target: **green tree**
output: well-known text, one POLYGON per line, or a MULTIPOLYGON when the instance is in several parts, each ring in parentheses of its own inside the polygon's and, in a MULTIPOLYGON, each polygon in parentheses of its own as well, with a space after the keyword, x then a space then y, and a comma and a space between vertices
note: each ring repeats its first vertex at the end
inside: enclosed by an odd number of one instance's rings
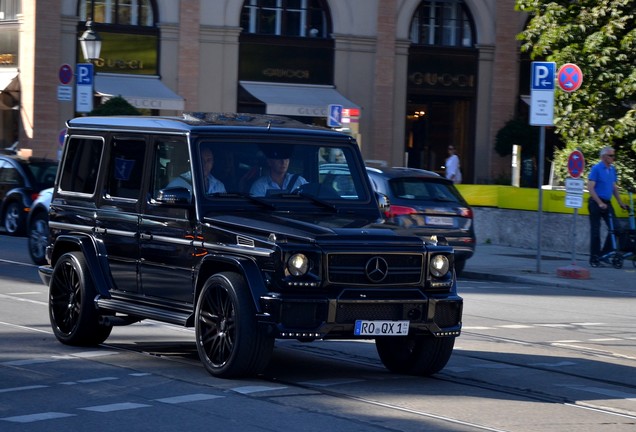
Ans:
POLYGON ((570 93, 557 89, 555 96, 555 130, 566 146, 554 153, 558 174, 562 177, 567 176, 566 160, 571 151, 576 148, 581 149, 587 159, 586 169, 598 161, 600 148, 611 144, 617 151, 618 157, 616 162, 621 186, 634 190, 636 166, 636 0, 516 0, 517 10, 529 13, 530 19, 526 28, 519 36, 524 51, 529 52, 532 59, 552 61, 556 62, 557 68, 566 63, 574 63, 582 69, 584 79, 580 89, 570 93))
POLYGON ((117 96, 110 99, 104 103, 99 105, 92 110, 88 115, 91 116, 102 116, 125 115, 141 115, 140 111, 130 104, 127 100, 120 96, 117 96))

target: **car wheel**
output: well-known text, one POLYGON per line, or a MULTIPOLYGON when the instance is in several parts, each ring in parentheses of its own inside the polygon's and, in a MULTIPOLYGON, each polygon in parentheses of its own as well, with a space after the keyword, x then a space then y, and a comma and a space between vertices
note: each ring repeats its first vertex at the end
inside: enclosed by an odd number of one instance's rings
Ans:
POLYGON ((38 265, 42 265, 46 263, 45 255, 45 251, 48 244, 48 236, 49 232, 48 225, 48 218, 45 212, 41 211, 39 213, 32 215, 28 229, 28 248, 30 256, 33 262, 38 265))
POLYGON ((450 358, 454 345, 455 338, 426 336, 416 335, 403 336, 383 337, 376 338, 376 348, 382 362, 391 372, 410 375, 427 376, 437 373, 444 368, 450 358))
POLYGON ((195 324, 196 344, 200 359, 209 373, 218 377, 229 378, 256 374, 262 372, 270 361, 274 345, 274 337, 265 333, 265 330, 259 327, 255 318, 256 310, 245 280, 238 273, 226 272, 211 276, 206 282, 198 299, 195 312, 195 324))
POLYGON ((106 340, 111 333, 112 327, 100 323, 98 312, 94 304, 94 299, 97 293, 90 276, 86 262, 82 254, 78 252, 69 252, 60 257, 54 268, 49 289, 49 315, 53 331, 57 339, 64 344, 84 346, 98 345, 106 340))
POLYGON ((19 202, 13 201, 7 205, 4 220, 4 225, 6 232, 10 235, 17 235, 21 234, 24 228, 24 218, 25 216, 21 209, 23 209, 19 202))

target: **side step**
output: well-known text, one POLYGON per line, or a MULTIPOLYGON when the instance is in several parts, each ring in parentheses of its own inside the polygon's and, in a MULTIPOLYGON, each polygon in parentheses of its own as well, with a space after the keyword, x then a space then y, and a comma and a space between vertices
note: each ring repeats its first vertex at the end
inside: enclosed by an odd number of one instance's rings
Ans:
POLYGON ((171 310, 140 304, 136 304, 126 301, 110 298, 104 298, 96 297, 95 302, 98 309, 125 314, 146 319, 152 319, 163 322, 186 326, 191 317, 191 313, 171 310))

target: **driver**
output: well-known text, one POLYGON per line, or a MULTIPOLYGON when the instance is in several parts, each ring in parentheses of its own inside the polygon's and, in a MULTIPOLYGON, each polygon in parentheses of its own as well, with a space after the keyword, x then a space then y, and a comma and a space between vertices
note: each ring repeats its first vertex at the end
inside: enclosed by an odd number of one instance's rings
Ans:
POLYGON ((291 192, 303 185, 308 183, 303 177, 297 174, 290 174, 288 171, 291 153, 291 148, 279 147, 275 148, 263 149, 266 155, 269 172, 255 181, 250 190, 250 195, 255 196, 265 196, 272 190, 280 193, 291 192))

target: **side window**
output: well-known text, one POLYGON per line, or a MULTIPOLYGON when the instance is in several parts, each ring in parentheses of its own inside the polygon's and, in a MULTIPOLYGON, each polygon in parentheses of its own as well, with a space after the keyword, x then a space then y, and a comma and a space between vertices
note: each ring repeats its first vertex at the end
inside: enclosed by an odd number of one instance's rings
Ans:
POLYGON ((89 194, 94 194, 96 187, 98 175, 103 149, 103 140, 100 138, 91 138, 71 137, 66 144, 67 149, 62 167, 62 171, 59 186, 62 191, 89 194))
POLYGON ((151 185, 153 197, 157 197, 159 190, 169 187, 185 187, 192 191, 192 175, 190 169, 189 155, 187 143, 185 139, 172 139, 168 140, 159 138, 155 142, 155 154, 153 164, 153 180, 151 185))
POLYGON ((105 187, 106 198, 119 198, 138 199, 140 194, 142 180, 143 176, 146 144, 144 140, 124 138, 114 138, 112 142, 112 148, 110 156, 109 170, 107 183, 105 187))

